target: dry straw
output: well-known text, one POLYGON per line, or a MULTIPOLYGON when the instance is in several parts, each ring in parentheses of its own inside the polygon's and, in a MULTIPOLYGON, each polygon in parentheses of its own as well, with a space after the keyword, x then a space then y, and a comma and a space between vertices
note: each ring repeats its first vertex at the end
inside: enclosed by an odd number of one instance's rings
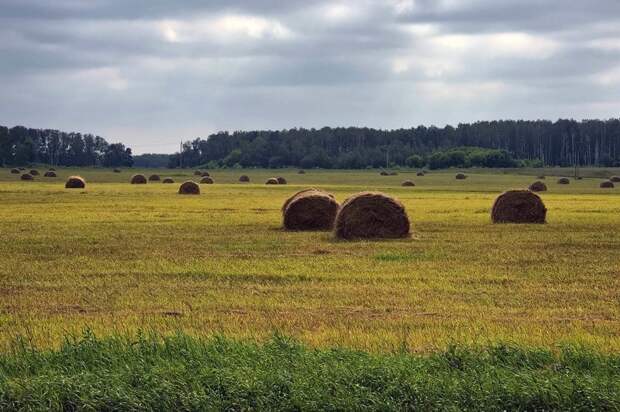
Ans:
POLYGON ((145 176, 141 174, 136 174, 132 176, 130 182, 132 184, 146 184, 147 182, 147 180, 145 176))
POLYGON ((81 189, 85 188, 86 184, 85 180, 82 177, 78 176, 70 176, 67 180, 65 186, 65 188, 70 189, 81 189))
POLYGON ((540 192, 547 191, 547 187, 546 184, 541 181, 535 181, 529 186, 529 190, 535 192, 540 192))
POLYGON ((180 185, 178 193, 181 194, 191 194, 196 195, 200 194, 200 188, 198 184, 192 181, 185 181, 180 185))
POLYGON ((339 206, 332 195, 321 190, 312 188, 303 190, 295 194, 286 200, 282 208, 284 228, 288 230, 330 230, 334 227, 334 222, 339 206))
POLYGON ((401 238, 409 236, 410 230, 410 223, 404 207, 398 200, 384 194, 376 192, 362 192, 347 199, 341 206, 336 218, 335 227, 335 234, 337 238, 344 239, 367 238, 401 238))
POLYGON ((529 190, 509 190, 498 196, 493 205, 491 215, 493 223, 545 223, 547 210, 540 197, 536 194, 529 190))

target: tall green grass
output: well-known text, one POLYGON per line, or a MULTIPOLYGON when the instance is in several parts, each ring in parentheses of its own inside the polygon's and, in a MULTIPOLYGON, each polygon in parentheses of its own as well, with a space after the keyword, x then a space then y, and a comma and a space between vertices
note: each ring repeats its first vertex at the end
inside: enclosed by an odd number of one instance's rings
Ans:
POLYGON ((556 352, 545 349, 527 349, 505 344, 482 349, 459 347, 428 355, 406 353, 373 354, 345 349, 312 349, 288 338, 276 335, 265 343, 233 340, 221 337, 203 339, 182 335, 163 338, 140 335, 136 338, 112 337, 101 339, 87 333, 79 339, 69 339, 57 350, 37 350, 22 341, 15 343, 11 351, 0 355, 0 410, 348 410, 620 410, 620 356, 599 354, 580 347, 566 347, 556 352))

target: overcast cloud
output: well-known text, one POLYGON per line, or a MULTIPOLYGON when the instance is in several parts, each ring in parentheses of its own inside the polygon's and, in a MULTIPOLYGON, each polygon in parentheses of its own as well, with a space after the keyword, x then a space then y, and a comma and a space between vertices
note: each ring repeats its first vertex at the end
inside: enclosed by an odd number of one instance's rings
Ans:
POLYGON ((172 152, 180 141, 220 130, 277 129, 296 127, 351 126, 394 128, 508 118, 607 118, 620 116, 620 0, 358 0, 354 1, 248 0, 181 1, 155 0, 0 0, 0 124, 50 128, 97 133, 112 141, 122 141, 138 152, 172 152))

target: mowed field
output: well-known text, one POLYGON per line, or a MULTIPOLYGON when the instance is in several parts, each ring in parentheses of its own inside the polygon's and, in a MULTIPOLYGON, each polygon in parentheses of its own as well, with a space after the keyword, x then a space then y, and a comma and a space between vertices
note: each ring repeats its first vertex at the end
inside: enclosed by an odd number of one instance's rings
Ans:
POLYGON ((555 348, 565 343, 585 345, 609 354, 620 350, 620 189, 599 189, 600 178, 571 179, 570 186, 557 185, 549 173, 561 174, 569 171, 546 171, 549 191, 541 194, 548 209, 546 225, 492 225, 489 211, 496 196, 506 189, 526 187, 540 171, 469 171, 467 181, 454 180, 455 171, 437 171, 418 178, 413 171, 401 171, 398 176, 379 176, 377 171, 310 171, 300 176, 296 170, 210 170, 216 184, 201 186, 201 196, 183 196, 176 194, 181 181, 194 178, 191 170, 150 170, 143 173, 174 177, 176 184, 129 185, 129 177, 140 170, 124 170, 120 173, 94 169, 58 169, 59 178, 37 177, 34 182, 22 182, 7 169, 0 169, 0 343, 7 346, 18 334, 39 347, 55 347, 69 334, 79 335, 88 327, 98 336, 152 332, 171 334, 181 331, 198 336, 223 335, 233 338, 269 338, 276 331, 317 347, 343 346, 375 352, 405 349, 422 353, 441 350, 452 344, 483 345, 506 342, 524 346, 555 348), (286 232, 281 229, 281 204, 297 190, 315 186, 332 192, 339 202, 362 190, 379 190, 403 201, 412 224, 411 239, 372 241, 336 241, 330 232, 286 232), (64 190, 65 177, 79 174, 87 180, 86 190, 64 190), (264 181, 275 174, 286 177, 288 185, 266 186, 264 181), (251 184, 237 183, 240 174, 250 175, 251 184), (413 179, 415 188, 399 187, 404 179, 413 179))

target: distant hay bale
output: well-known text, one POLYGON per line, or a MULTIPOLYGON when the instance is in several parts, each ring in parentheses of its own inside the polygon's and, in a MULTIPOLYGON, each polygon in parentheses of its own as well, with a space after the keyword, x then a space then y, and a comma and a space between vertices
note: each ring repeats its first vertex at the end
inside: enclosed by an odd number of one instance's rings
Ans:
POLYGON ((406 180, 401 183, 401 186, 406 187, 411 187, 415 186, 415 183, 413 181, 409 180, 406 180))
POLYGON ((362 192, 351 197, 342 204, 335 221, 335 234, 337 238, 345 239, 364 238, 401 238, 409 236, 410 223, 404 207, 399 201, 382 193, 372 192, 362 192))
POLYGON ((21 180, 30 181, 34 180, 34 177, 31 175, 27 173, 25 173, 21 175, 21 180))
POLYGON ((200 170, 196 170, 195 172, 194 170, 194 175, 197 176, 202 176, 202 172, 200 170))
POLYGON ((557 184, 564 184, 562 185, 570 184, 570 180, 568 178, 564 177, 557 179, 557 184))
POLYGON ((189 194, 196 195, 200 194, 200 188, 198 184, 192 181, 186 181, 181 184, 181 185, 178 192, 180 194, 189 194))
POLYGON ((15 168, 11 169, 10 173, 13 174, 19 174, 21 173, 19 169, 15 168))
POLYGON ((167 177, 162 180, 163 185, 164 184, 170 184, 174 183, 174 181, 171 177, 167 177))
POLYGON ((86 184, 85 180, 82 177, 78 176, 70 176, 67 180, 65 186, 65 188, 69 189, 73 189, 76 188, 81 189, 85 188, 86 184))
POLYGON ((48 170, 50 171, 45 172, 44 177, 52 178, 53 177, 57 177, 57 175, 54 171, 48 170))
POLYGON ((213 184, 214 182, 214 181, 211 177, 207 176, 205 176, 201 178, 200 183, 203 184, 213 184))
POLYGON ((277 185, 278 183, 278 179, 276 178, 269 178, 265 183, 265 184, 270 185, 277 185))
POLYGON ((305 174, 306 173, 305 170, 301 169, 299 171, 298 169, 298 174, 305 174))
POLYGON ((613 182, 610 180, 606 181, 604 181, 600 183, 599 187, 602 188, 613 188, 615 187, 613 182))
POLYGON ((56 169, 52 167, 47 170, 49 171, 54 171, 55 173, 56 169))
POLYGON ((39 174, 38 170, 32 169, 34 170, 30 170, 29 174, 33 176, 38 176, 39 174))
POLYGON ((250 180, 249 176, 245 175, 241 175, 239 178, 239 182, 250 182, 250 180))
POLYGON ((132 184, 146 184, 147 182, 147 180, 145 176, 141 174, 136 174, 132 176, 130 182, 132 184))
POLYGON ((161 180, 160 176, 156 174, 153 174, 149 176, 148 180, 151 181, 159 181, 161 180))
POLYGON ((612 182, 616 183, 620 182, 620 176, 613 176, 608 179, 612 182))
POLYGON ((284 185, 282 184, 287 184, 287 180, 283 177, 280 176, 276 178, 276 179, 278 183, 279 184, 284 185))
POLYGON ((458 180, 463 180, 467 179, 467 175, 466 175, 463 173, 458 173, 455 175, 455 179, 458 180))
POLYGON ((540 192, 547 191, 547 187, 546 184, 540 181, 535 181, 529 186, 529 190, 533 192, 540 192))
POLYGON ((22 167, 17 168, 21 171, 25 171, 26 169, 23 167, 22 167))
POLYGON ((334 227, 334 222, 339 206, 332 195, 321 190, 315 189, 307 189, 299 192, 287 199, 282 208, 284 228, 288 230, 330 230, 334 227))
POLYGON ((114 171, 112 172, 117 173, 121 173, 121 170, 117 168, 116 168, 112 170, 114 171))
POLYGON ((584 178, 582 176, 578 176, 574 178, 577 180, 581 180, 584 178))
POLYGON ((386 171, 382 170, 380 173, 381 176, 389 176, 389 173, 386 171))
POLYGON ((420 172, 417 172, 416 176, 425 176, 425 173, 422 171, 418 171, 420 172))
POLYGON ((201 177, 208 177, 210 176, 209 172, 205 172, 207 171, 201 173, 201 177))
POLYGON ((537 176, 537 179, 543 180, 547 178, 543 175, 539 175, 541 176, 537 176))
POLYGON ((493 223, 545 223, 547 210, 540 197, 536 194, 529 190, 509 190, 497 197, 492 207, 491 216, 493 223))

